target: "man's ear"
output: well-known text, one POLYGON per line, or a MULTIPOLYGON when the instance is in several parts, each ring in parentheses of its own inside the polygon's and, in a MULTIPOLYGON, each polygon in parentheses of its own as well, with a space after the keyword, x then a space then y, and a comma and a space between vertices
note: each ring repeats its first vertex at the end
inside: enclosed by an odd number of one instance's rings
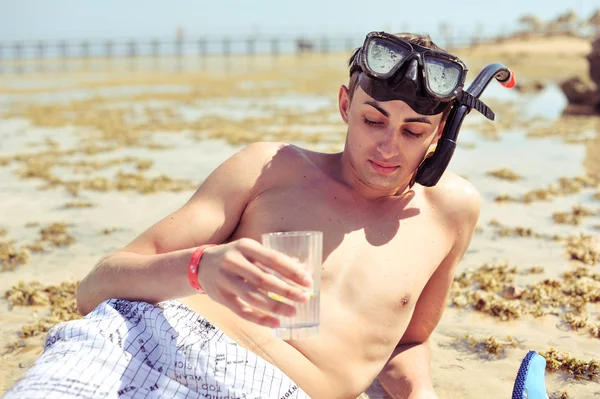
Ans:
POLYGON ((341 85, 339 90, 338 97, 338 105, 340 114, 343 120, 347 124, 348 122, 348 116, 350 105, 350 96, 349 89, 345 85, 341 85))

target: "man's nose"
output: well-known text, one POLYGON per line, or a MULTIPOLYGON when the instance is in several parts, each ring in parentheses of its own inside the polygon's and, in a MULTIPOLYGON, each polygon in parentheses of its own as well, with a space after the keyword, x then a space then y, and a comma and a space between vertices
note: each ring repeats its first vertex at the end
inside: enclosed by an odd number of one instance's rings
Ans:
POLYGON ((378 142, 377 147, 378 152, 387 160, 392 158, 398 155, 399 151, 399 140, 394 128, 388 127, 390 128, 385 129, 383 133, 378 142))

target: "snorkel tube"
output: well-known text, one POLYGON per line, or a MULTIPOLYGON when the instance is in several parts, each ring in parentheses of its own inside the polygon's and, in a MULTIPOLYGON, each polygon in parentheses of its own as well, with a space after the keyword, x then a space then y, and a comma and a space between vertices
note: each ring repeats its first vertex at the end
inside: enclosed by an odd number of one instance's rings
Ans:
POLYGON ((514 74, 501 63, 493 63, 488 65, 479 73, 470 86, 455 99, 453 107, 448 116, 444 130, 433 154, 424 160, 419 167, 412 183, 417 182, 423 186, 430 187, 436 185, 449 164, 455 150, 457 137, 463 121, 467 114, 474 108, 493 122, 495 115, 479 98, 489 83, 494 78, 506 88, 513 88, 516 82, 514 74))

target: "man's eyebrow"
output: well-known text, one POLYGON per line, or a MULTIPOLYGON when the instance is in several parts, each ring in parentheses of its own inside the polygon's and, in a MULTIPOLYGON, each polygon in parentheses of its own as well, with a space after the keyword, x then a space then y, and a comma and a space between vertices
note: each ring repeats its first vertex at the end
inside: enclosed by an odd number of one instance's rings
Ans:
MULTIPOLYGON (((431 125, 432 123, 430 119, 424 116, 420 116, 422 117, 417 117, 405 118, 404 121, 405 123, 409 123, 413 122, 430 124, 431 125)), ((377 101, 370 100, 363 103, 373 107, 376 109, 385 116, 389 118, 389 113, 384 109, 381 107, 377 101)))
POLYGON ((414 122, 430 124, 430 125, 432 124, 429 118, 425 117, 414 117, 410 118, 405 118, 404 121, 406 123, 414 122))
POLYGON ((389 113, 379 105, 380 104, 376 101, 368 100, 370 101, 366 101, 364 104, 370 105, 376 109, 386 117, 389 117, 389 113))

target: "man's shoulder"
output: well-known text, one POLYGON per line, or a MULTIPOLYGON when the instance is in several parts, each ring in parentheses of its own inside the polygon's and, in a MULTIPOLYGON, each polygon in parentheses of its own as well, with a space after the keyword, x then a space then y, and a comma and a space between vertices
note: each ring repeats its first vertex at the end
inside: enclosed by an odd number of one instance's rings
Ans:
POLYGON ((285 179, 289 179, 293 173, 299 173, 302 168, 302 162, 307 159, 306 150, 291 144, 280 142, 255 142, 244 147, 233 156, 231 160, 236 166, 228 171, 237 175, 236 177, 245 181, 251 181, 255 189, 263 190, 279 184, 285 179))
POLYGON ((450 219, 454 222, 458 223, 461 227, 466 226, 475 225, 479 217, 481 205, 481 198, 479 193, 475 186, 467 180, 450 171, 446 171, 440 180, 434 187, 426 188, 427 196, 433 205, 443 213, 445 218, 450 219))
POLYGON ((239 150, 239 151, 236 155, 240 155, 245 157, 249 160, 253 160, 258 162, 262 162, 270 160, 274 156, 283 149, 288 146, 288 144, 279 142, 268 142, 262 141, 260 142, 255 142, 247 145, 239 150))
POLYGON ((280 142, 254 142, 243 147, 234 154, 220 166, 225 167, 229 172, 238 175, 246 175, 244 176, 252 175, 256 178, 264 174, 265 171, 272 168, 274 162, 284 162, 294 157, 296 151, 291 145, 280 142))

